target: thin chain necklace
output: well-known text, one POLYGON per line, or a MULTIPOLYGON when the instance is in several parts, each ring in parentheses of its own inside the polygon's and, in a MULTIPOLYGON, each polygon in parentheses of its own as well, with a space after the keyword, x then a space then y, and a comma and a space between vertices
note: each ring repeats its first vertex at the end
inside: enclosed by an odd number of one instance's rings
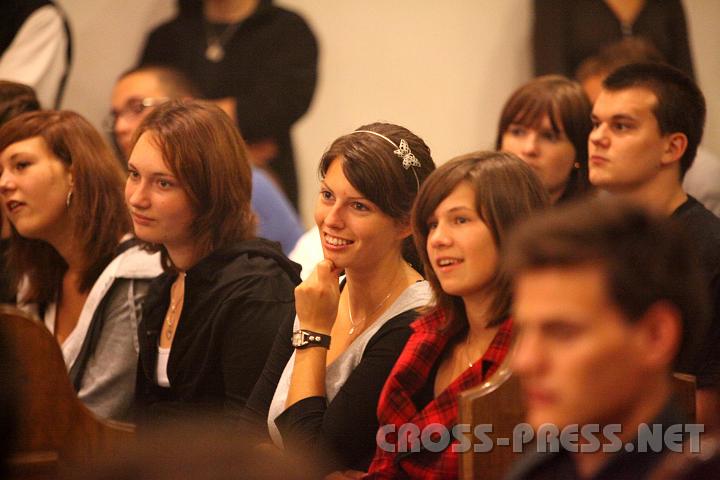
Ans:
POLYGON ((213 26, 208 22, 206 22, 206 41, 207 47, 205 51, 205 59, 214 63, 218 63, 224 59, 225 55, 225 46, 240 26, 241 22, 232 23, 227 25, 223 31, 219 35, 213 30, 213 26))
POLYGON ((470 338, 469 331, 465 342, 465 347, 464 351, 465 355, 468 365, 469 368, 472 368, 474 364, 471 360, 469 353, 469 340, 470 338))
POLYGON ((171 292, 170 307, 166 315, 166 324, 167 326, 165 335, 167 340, 172 340, 176 327, 177 320, 179 320, 179 316, 178 307, 184 302, 184 287, 186 274, 185 272, 181 272, 171 288, 171 292), (180 295, 176 294, 177 290, 180 290, 180 295), (178 286, 182 283, 182 287, 178 286))
POLYGON ((367 314, 361 322, 355 323, 352 317, 350 297, 350 292, 348 288, 348 311, 351 327, 348 333, 349 335, 353 334, 357 325, 361 325, 370 317, 388 300, 392 293, 392 291, 386 295, 380 303, 367 314))
POLYGON ((351 335, 355 333, 355 329, 358 325, 362 325, 374 314, 382 307, 392 294, 396 286, 395 279, 393 277, 393 282, 388 294, 383 298, 381 302, 374 307, 370 312, 366 314, 362 321, 355 322, 352 317, 352 312, 350 294, 350 288, 348 285, 348 310, 349 320, 351 324, 351 328, 349 329, 348 334, 351 335))

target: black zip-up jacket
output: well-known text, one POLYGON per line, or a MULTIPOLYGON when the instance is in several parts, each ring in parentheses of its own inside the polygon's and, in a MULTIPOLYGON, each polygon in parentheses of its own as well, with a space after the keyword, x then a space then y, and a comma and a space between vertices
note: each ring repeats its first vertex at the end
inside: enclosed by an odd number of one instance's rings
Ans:
POLYGON ((184 302, 170 352, 167 369, 170 388, 157 386, 156 377, 159 337, 169 304, 170 290, 177 273, 164 273, 153 282, 143 308, 143 317, 139 326, 140 356, 136 394, 139 421, 154 422, 192 415, 233 414, 241 409, 262 370, 279 327, 284 321, 294 319, 294 288, 300 281, 300 266, 284 257, 277 243, 261 239, 253 239, 215 251, 186 272, 184 302))

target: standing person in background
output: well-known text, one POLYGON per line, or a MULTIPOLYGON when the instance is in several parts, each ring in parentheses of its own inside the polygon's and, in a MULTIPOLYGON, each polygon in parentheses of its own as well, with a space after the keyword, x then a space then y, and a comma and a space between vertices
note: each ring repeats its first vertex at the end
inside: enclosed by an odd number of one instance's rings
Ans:
POLYGON ((291 202, 297 209, 298 191, 296 170, 289 128, 307 111, 315 89, 318 51, 314 35, 304 20, 297 14, 273 5, 272 0, 181 0, 178 17, 159 27, 149 35, 140 63, 168 65, 186 74, 202 91, 203 97, 216 102, 236 121, 249 148, 251 159, 257 166, 267 168, 279 181, 291 202))
MULTIPOLYGON (((23 113, 40 109, 39 102, 33 89, 26 85, 8 81, 0 80, 0 126, 15 117, 23 113)), ((10 239, 10 224, 0 208, 0 221, 2 225, 0 239, 0 303, 15 303, 17 294, 11 286, 11 276, 6 261, 6 253, 9 247, 10 239)))
POLYGON ((518 156, 532 168, 541 180, 548 193, 552 204, 565 201, 584 194, 589 188, 587 158, 587 137, 591 129, 590 115, 591 105, 579 84, 558 75, 548 75, 534 79, 517 89, 507 101, 501 113, 496 140, 496 149, 512 153, 518 156))
POLYGON ((14 81, 31 86, 36 92, 41 104, 45 108, 59 108, 70 66, 72 55, 72 42, 68 24, 61 10, 54 2, 47 0, 6 0, 0 3, 0 79, 14 81))
MULTIPOLYGON (((127 71, 119 77, 112 91, 111 110, 105 121, 105 127, 112 136, 115 144, 125 163, 129 157, 134 133, 144 118, 157 106, 171 99, 194 98, 199 97, 199 91, 183 73, 168 67, 147 65, 127 71)), ((258 236, 280 242, 284 252, 288 253, 303 232, 303 228, 295 211, 281 191, 261 168, 252 167, 252 206, 258 218, 258 236)))
POLYGON ((570 78, 584 59, 596 54, 604 46, 629 36, 642 37, 658 49, 670 64, 683 71, 690 77, 694 76, 692 57, 690 50, 686 20, 681 0, 534 0, 533 55, 536 75, 561 74, 570 78))
POLYGON ((139 330, 140 352, 137 395, 139 419, 152 423, 184 419, 190 415, 232 415, 243 407, 264 365, 279 326, 294 317, 293 289, 299 281, 298 266, 286 259, 276 243, 254 237, 255 221, 250 205, 251 175, 242 138, 228 116, 214 104, 193 100, 171 100, 155 108, 138 128, 129 161, 125 197, 130 210, 136 235, 153 250, 160 251, 165 272, 151 286, 139 330))
POLYGON ((123 201, 123 172, 109 147, 89 122, 72 111, 36 111, 19 115, 0 127, 0 192, 5 212, 13 226, 8 259, 14 277, 13 290, 19 285, 18 303, 23 308, 36 314, 58 341, 71 381, 81 400, 96 416, 128 421, 134 394, 138 354, 137 329, 141 308, 151 280, 161 273, 159 255, 152 255, 140 248, 130 234, 130 219, 123 201))

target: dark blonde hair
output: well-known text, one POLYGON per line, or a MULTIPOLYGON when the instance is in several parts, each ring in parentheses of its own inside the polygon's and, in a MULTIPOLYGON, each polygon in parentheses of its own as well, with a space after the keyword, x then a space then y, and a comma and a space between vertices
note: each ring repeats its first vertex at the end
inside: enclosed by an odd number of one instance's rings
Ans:
MULTIPOLYGON (((404 127, 386 123, 373 123, 359 127, 356 131, 337 138, 322 156, 318 170, 319 177, 323 180, 332 162, 338 158, 342 159, 342 171, 352 186, 377 206, 384 213, 398 222, 409 222, 413 203, 418 193, 419 187, 435 168, 430 149, 422 139, 404 127), (397 146, 401 140, 405 140, 410 150, 420 163, 419 167, 403 168, 403 159, 393 152, 397 149, 385 139, 366 131, 374 132, 388 138, 397 146)), ((403 245, 403 257, 417 269, 421 267, 412 239, 408 236, 403 245)))
MULTIPOLYGON (((443 290, 430 261, 427 251, 427 241, 429 233, 428 220, 433 216, 437 206, 463 182, 467 182, 475 192, 475 207, 480 219, 488 226, 498 250, 502 249, 509 229, 516 222, 548 204, 547 192, 536 175, 528 165, 513 154, 501 152, 484 152, 480 151, 454 158, 441 166, 423 184, 413 209, 412 224, 415 243, 424 267, 425 276, 432 286, 436 301, 435 307, 444 312, 451 330, 467 326, 467 316, 462 298, 447 293, 443 290)), ((491 308, 489 326, 499 325, 509 316, 511 304, 511 287, 509 277, 499 269, 489 287, 494 296, 491 308)))
POLYGON ((559 75, 547 75, 538 77, 523 85, 513 93, 504 106, 500 118, 496 140, 496 149, 501 149, 503 136, 513 123, 537 129, 544 115, 548 116, 554 134, 564 132, 575 151, 575 161, 579 167, 572 169, 566 188, 559 200, 561 202, 582 194, 590 188, 588 177, 588 138, 592 128, 591 117, 592 107, 580 84, 559 75))
MULTIPOLYGON (((73 180, 72 200, 68 208, 71 220, 67 228, 72 230, 72 236, 84 256, 84 264, 79 287, 82 292, 89 291, 97 278, 113 257, 121 237, 130 230, 130 219, 124 203, 124 175, 120 165, 99 133, 90 123, 78 114, 70 111, 37 111, 25 113, 10 120, 0 128, 0 152, 12 144, 35 137, 41 138, 50 152, 71 171, 73 180)), ((68 265, 55 249, 45 241, 22 238, 14 228, 9 253, 10 269, 17 274, 13 286, 17 286, 20 274, 27 277, 29 289, 23 300, 44 303, 53 301, 68 265)))
MULTIPOLYGON (((157 146, 166 165, 179 182, 189 199, 195 216, 191 229, 191 234, 196 243, 198 254, 203 257, 215 250, 255 236, 255 217, 251 208, 252 177, 244 142, 232 121, 220 108, 208 102, 196 100, 172 100, 157 107, 144 119, 134 135, 133 147, 142 134, 147 132, 151 134, 150 141, 157 146)), ((173 268, 164 245, 150 245, 150 250, 161 252, 164 269, 173 268)))

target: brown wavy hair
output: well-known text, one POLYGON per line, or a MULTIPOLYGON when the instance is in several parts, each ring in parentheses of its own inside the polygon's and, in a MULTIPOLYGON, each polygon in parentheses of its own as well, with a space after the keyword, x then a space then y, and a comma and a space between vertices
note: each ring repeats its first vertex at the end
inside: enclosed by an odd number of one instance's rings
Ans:
MULTIPOLYGON (((12 144, 38 136, 44 141, 50 152, 71 171, 73 180, 72 201, 68 207, 71 221, 66 227, 72 231, 72 237, 85 256, 79 288, 83 292, 88 292, 102 271, 112 259, 121 237, 130 230, 130 219, 124 203, 124 175, 120 165, 98 131, 86 120, 76 112, 47 110, 21 114, 4 124, 0 129, 0 152, 12 144)), ((13 285, 16 289, 21 275, 27 278, 29 290, 23 300, 41 303, 53 302, 67 268, 67 263, 52 246, 44 241, 24 238, 13 228, 8 257, 11 271, 15 272, 13 285)))
MULTIPOLYGON (((445 293, 434 271, 427 252, 427 241, 429 233, 428 221, 433 215, 438 205, 462 182, 467 182, 475 192, 475 208, 480 218, 488 226, 498 250, 502 250, 509 230, 519 220, 548 205, 548 194, 539 179, 529 166, 515 155, 503 152, 479 151, 454 158, 438 168, 424 183, 417 198, 412 215, 412 224, 415 244, 423 264, 425 277, 432 286, 436 302, 434 307, 443 311, 447 320, 447 328, 453 330, 467 327, 467 316, 462 298, 445 293)), ((488 287, 494 296, 488 326, 495 326, 505 321, 510 313, 512 295, 509 277, 500 268, 488 287)))
MULTIPOLYGON (((166 165, 177 179, 190 200, 195 216, 190 233, 196 242, 196 250, 201 258, 220 248, 229 246, 238 241, 251 238, 255 235, 256 219, 251 207, 252 176, 244 141, 229 117, 218 107, 211 103, 197 100, 180 99, 167 102, 155 108, 144 120, 135 132, 133 146, 144 132, 152 133, 151 139, 160 151, 166 165)), ((149 250, 161 252, 163 268, 167 270, 174 268, 164 245, 148 245, 149 250)))

